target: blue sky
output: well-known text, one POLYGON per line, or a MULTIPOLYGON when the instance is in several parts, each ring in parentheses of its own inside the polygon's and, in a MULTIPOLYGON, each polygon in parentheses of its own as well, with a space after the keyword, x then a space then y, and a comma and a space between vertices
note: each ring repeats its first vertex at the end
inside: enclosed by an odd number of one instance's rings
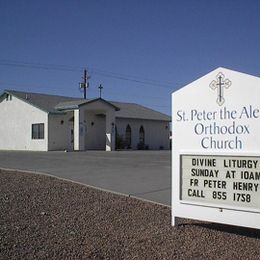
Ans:
POLYGON ((93 99, 99 95, 98 88, 99 84, 103 85, 103 98, 116 101, 135 102, 165 113, 170 114, 171 101, 170 94, 174 91, 220 66, 225 67, 260 77, 260 0, 182 0, 178 1, 156 0, 48 0, 41 1, 29 0, 0 0, 0 90, 9 89, 72 96, 83 96, 79 91, 78 84, 81 80, 84 66, 88 69, 91 76, 88 97, 93 99))

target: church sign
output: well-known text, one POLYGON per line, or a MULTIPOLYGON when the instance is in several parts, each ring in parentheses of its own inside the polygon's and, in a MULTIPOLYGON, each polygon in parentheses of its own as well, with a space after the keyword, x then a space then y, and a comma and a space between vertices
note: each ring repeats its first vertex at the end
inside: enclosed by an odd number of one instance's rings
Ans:
POLYGON ((255 228, 260 228, 260 100, 260 78, 222 68, 219 68, 172 94, 173 108, 173 141, 172 164, 172 222, 174 226, 176 218, 187 218, 255 228))

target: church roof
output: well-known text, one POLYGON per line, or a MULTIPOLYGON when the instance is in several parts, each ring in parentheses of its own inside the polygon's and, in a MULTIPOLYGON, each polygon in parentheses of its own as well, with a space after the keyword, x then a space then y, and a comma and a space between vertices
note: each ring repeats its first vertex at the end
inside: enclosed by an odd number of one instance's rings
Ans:
POLYGON ((142 119, 155 120, 162 121, 166 121, 170 122, 171 121, 171 117, 167 115, 162 113, 143 106, 133 103, 114 102, 110 102, 121 109, 120 110, 116 112, 116 117, 119 118, 125 118, 142 119))
MULTIPOLYGON (((5 90, 2 96, 10 94, 38 108, 48 113, 64 113, 64 109, 76 109, 82 105, 96 101, 97 99, 86 99, 70 97, 61 96, 44 94, 38 93, 24 92, 12 90, 5 90)), ((167 121, 171 121, 170 116, 140 105, 139 104, 131 103, 108 101, 101 99, 102 101, 107 103, 115 108, 116 112, 115 113, 116 118, 122 118, 143 119, 148 120, 167 121)))
POLYGON ((60 111, 65 110, 72 109, 76 109, 86 104, 92 103, 99 100, 100 101, 109 105, 110 106, 111 106, 117 111, 119 111, 121 109, 110 102, 105 100, 101 98, 97 98, 95 99, 82 99, 70 101, 61 102, 56 105, 55 108, 55 109, 60 111))

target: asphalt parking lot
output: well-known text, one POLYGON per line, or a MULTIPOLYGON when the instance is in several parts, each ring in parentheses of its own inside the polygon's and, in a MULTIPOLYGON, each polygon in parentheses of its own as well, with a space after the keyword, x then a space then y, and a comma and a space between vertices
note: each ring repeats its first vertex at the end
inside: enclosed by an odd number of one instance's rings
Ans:
POLYGON ((50 174, 59 177, 82 183, 107 190, 148 200, 170 206, 171 200, 171 155, 170 151, 117 151, 111 152, 97 151, 75 152, 28 152, 6 151, 0 151, 0 168, 9 169, 16 169, 50 174))

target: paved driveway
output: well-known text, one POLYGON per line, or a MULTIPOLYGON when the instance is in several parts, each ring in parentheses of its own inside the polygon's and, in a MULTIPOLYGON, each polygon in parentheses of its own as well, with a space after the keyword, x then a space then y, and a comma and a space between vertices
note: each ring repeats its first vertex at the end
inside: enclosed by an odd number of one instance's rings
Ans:
POLYGON ((120 151, 110 152, 98 151, 76 152, 26 152, 0 151, 0 168, 19 169, 46 173, 97 187, 149 200, 167 205, 170 205, 171 197, 171 182, 170 159, 170 151, 120 151))

